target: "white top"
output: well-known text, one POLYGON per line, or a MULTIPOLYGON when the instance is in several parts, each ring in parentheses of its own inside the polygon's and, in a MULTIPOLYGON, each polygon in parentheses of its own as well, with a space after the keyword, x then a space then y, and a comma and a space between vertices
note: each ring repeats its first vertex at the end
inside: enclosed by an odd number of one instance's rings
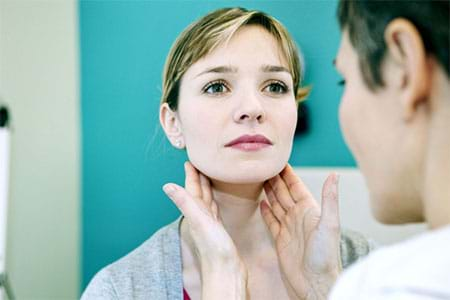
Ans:
POLYGON ((376 299, 388 300, 393 299, 399 300, 406 299, 410 300, 421 299, 450 299, 450 225, 439 229, 430 231, 419 236, 393 246, 382 248, 373 252, 367 257, 348 269, 338 280, 330 295, 329 300, 376 299))

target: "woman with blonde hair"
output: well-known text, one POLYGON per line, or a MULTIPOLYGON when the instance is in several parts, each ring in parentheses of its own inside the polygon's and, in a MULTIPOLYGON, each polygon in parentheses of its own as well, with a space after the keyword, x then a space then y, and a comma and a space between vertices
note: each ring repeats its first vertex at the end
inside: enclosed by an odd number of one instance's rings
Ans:
POLYGON ((297 117, 297 104, 308 92, 301 85, 302 64, 294 42, 282 24, 265 13, 238 8, 226 8, 211 12, 185 29, 174 43, 166 61, 160 110, 160 121, 166 135, 173 146, 179 149, 186 149, 189 161, 185 163, 185 188, 171 183, 162 188, 184 215, 171 224, 161 229, 139 247, 123 258, 101 270, 90 283, 83 295, 83 299, 234 299, 324 299, 341 270, 370 250, 366 240, 357 234, 348 232, 340 233, 337 200, 337 175, 331 174, 324 185, 321 209, 287 163, 291 152, 297 117))

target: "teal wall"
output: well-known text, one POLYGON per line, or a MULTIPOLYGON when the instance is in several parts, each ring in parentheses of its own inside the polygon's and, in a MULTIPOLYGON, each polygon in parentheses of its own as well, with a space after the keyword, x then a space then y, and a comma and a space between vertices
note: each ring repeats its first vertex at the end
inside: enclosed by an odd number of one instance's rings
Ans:
POLYGON ((182 163, 187 159, 184 152, 174 150, 165 139, 158 123, 158 110, 161 87, 161 74, 165 58, 172 43, 177 36, 189 23, 213 9, 226 6, 238 6, 262 10, 276 17, 286 26, 302 49, 306 60, 306 83, 312 85, 313 89, 308 101, 311 114, 311 132, 296 139, 290 163, 299 166, 354 166, 354 161, 342 140, 337 119, 337 108, 341 91, 337 84, 339 78, 331 64, 338 46, 339 32, 335 17, 336 1, 215 1, 80 1, 80 10, 82 137, 82 289, 100 268, 122 256, 140 244, 160 227, 178 216, 178 212, 160 189, 163 184, 170 181, 183 183, 182 163))

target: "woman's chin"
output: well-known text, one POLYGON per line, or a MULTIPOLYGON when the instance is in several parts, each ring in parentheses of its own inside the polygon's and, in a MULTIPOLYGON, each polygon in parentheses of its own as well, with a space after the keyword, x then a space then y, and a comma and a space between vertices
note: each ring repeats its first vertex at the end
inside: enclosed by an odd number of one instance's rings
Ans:
POLYGON ((264 176, 254 176, 242 175, 244 176, 222 177, 211 177, 211 179, 225 183, 234 184, 239 184, 243 185, 248 184, 260 184, 272 177, 264 176))
POLYGON ((286 163, 282 164, 273 166, 261 164, 257 167, 251 168, 235 168, 233 169, 229 168, 218 170, 206 170, 201 172, 213 180, 233 184, 256 184, 264 182, 280 173, 283 169, 285 167, 286 163))

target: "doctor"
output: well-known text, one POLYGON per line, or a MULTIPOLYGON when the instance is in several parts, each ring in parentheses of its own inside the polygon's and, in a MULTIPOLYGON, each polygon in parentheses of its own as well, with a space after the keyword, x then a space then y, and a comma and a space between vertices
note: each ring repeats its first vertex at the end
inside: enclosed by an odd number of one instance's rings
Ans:
POLYGON ((347 143, 351 149, 370 189, 372 212, 378 220, 386 224, 401 224, 411 222, 427 222, 430 232, 405 242, 376 251, 357 264, 341 277, 331 295, 331 299, 450 299, 450 126, 449 1, 341 1, 338 10, 339 23, 342 31, 341 45, 335 63, 345 82, 339 113, 341 125, 347 143))

